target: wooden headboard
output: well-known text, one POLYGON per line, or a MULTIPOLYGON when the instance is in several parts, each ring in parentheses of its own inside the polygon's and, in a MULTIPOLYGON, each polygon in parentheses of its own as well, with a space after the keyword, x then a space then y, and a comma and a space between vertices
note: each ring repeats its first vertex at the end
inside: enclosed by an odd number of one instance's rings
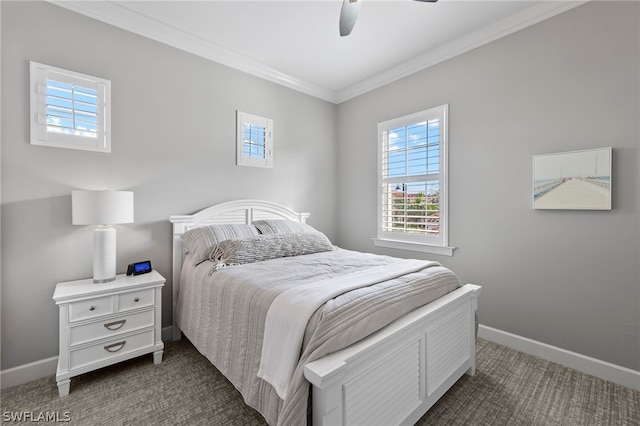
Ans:
POLYGON ((174 340, 180 339, 180 332, 175 321, 175 309, 180 281, 181 270, 185 252, 181 235, 190 229, 215 224, 251 224, 254 220, 269 219, 287 219, 299 222, 305 223, 310 213, 298 213, 288 207, 269 201, 248 199, 227 202, 211 206, 191 215, 174 215, 170 217, 170 221, 173 225, 173 255, 172 280, 173 292, 174 326, 173 336, 174 340))

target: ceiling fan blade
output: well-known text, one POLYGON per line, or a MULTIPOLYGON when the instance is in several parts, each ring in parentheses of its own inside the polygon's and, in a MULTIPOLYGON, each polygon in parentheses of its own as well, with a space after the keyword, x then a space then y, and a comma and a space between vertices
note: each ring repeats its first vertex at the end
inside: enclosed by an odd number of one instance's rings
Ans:
POLYGON ((427 2, 436 2, 439 0, 416 0, 414 1, 427 2))
POLYGON ((346 36, 350 34, 355 24, 357 19, 360 6, 360 1, 356 0, 343 0, 340 16, 339 26, 340 36, 346 36))

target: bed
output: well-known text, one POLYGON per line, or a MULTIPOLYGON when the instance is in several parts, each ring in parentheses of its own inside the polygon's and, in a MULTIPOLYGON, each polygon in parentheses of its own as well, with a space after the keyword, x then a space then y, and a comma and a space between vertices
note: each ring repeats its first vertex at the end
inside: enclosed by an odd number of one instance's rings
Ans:
POLYGON ((173 227, 173 264, 174 340, 184 334, 199 351, 213 363, 241 393, 246 403, 259 411, 269 424, 296 425, 310 422, 314 425, 413 424, 464 374, 475 374, 475 312, 481 287, 471 284, 462 285, 456 275, 436 262, 400 259, 335 248, 324 235, 306 224, 309 213, 300 213, 280 204, 259 200, 238 200, 215 205, 194 214, 170 216, 173 227))

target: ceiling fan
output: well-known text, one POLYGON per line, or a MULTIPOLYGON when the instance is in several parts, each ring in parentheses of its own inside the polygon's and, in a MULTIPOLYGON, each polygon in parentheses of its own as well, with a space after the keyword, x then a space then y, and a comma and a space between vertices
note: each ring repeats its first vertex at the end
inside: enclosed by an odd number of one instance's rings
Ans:
MULTIPOLYGON (((350 34, 355 24, 357 19, 360 6, 361 0, 343 0, 341 11, 339 24, 340 36, 346 36, 350 34)), ((435 2, 438 0, 417 0, 415 1, 428 2, 435 2)))

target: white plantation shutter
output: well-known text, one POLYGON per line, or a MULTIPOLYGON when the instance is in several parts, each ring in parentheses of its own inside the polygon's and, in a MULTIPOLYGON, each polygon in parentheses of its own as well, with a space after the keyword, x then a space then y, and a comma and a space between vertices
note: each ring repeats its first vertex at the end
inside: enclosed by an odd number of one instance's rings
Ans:
POLYGON ((378 228, 377 245, 428 251, 417 245, 447 246, 447 178, 446 169, 448 104, 378 124, 379 149, 378 228))
POLYGON ((30 62, 31 97, 31 144, 106 152, 111 152, 110 133, 110 81, 42 64, 30 62))
POLYGON ((255 115, 237 111, 237 165, 272 168, 273 164, 273 120, 255 115))

